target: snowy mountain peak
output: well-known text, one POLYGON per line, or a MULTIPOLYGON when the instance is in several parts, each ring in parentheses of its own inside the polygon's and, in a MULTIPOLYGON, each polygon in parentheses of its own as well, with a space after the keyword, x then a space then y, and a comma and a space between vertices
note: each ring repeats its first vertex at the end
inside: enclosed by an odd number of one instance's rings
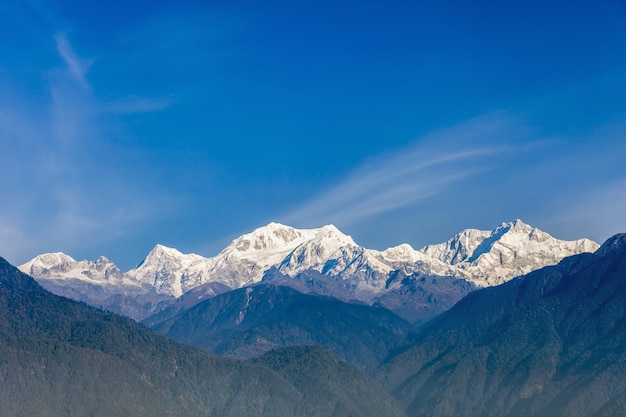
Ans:
MULTIPOLYGON (((259 282, 270 267, 278 266, 295 251, 299 248, 311 246, 316 248, 307 250, 312 254, 316 252, 318 260, 334 251, 342 245, 355 245, 352 239, 338 230, 335 226, 329 225, 315 229, 297 229, 277 223, 272 223, 243 235, 236 239, 213 259, 212 257, 207 271, 213 276, 221 276, 224 283, 232 288, 236 288, 252 283, 259 282)), ((306 253, 306 249, 301 249, 306 253)))
POLYGON ((120 271, 117 267, 112 261, 107 258, 103 256, 100 256, 96 261, 92 263, 92 267, 96 270, 101 272, 105 272, 108 270, 113 270, 120 271))
POLYGON ((357 246, 351 236, 347 235, 342 232, 335 226, 331 224, 332 225, 326 225, 318 229, 311 229, 315 231, 315 237, 320 240, 336 241, 338 243, 345 245, 357 246))
POLYGON ((307 230, 306 232, 309 238, 294 248, 280 263, 279 270, 283 273, 290 275, 294 275, 308 269, 312 269, 321 272, 328 268, 329 262, 334 263, 341 258, 354 254, 354 251, 361 249, 353 240, 350 236, 346 235, 340 231, 333 225, 327 225, 320 228, 307 230))
POLYGON ((53 253, 49 253, 40 255, 37 256, 27 263, 22 266, 29 269, 33 268, 44 268, 42 269, 56 268, 60 270, 76 263, 77 261, 68 255, 62 252, 57 252, 53 253))
POLYGON ((144 269, 150 269, 157 268, 165 264, 172 266, 176 265, 182 267, 201 260, 207 259, 197 254, 184 254, 176 249, 159 244, 157 244, 148 254, 140 264, 132 271, 136 271, 144 269))
POLYGON ((278 263, 295 248, 307 242, 327 242, 326 245, 336 246, 340 244, 356 245, 352 238, 342 233, 334 225, 328 225, 315 229, 297 229, 277 223, 272 223, 243 235, 236 239, 217 256, 221 257, 236 258, 262 264, 272 265, 278 263))
POLYGON ((155 288, 157 292, 170 295, 179 296, 184 292, 182 286, 182 277, 185 271, 194 264, 203 262, 207 259, 197 254, 184 254, 177 250, 160 244, 157 244, 148 254, 144 260, 134 269, 128 272, 128 275, 143 285, 155 288))
POLYGON ((280 250, 290 246, 294 242, 303 239, 303 233, 299 230, 277 223, 272 222, 265 226, 258 228, 251 232, 243 235, 233 241, 229 247, 241 252, 252 252, 259 251, 263 252, 267 251, 280 250))
POLYGON ((400 245, 393 247, 387 249, 381 253, 384 258, 389 260, 396 261, 401 261, 414 262, 421 259, 417 257, 418 253, 410 244, 405 243, 400 245))
POLYGON ((455 275, 469 280, 480 286, 498 285, 514 277, 522 275, 540 267, 555 264, 565 257, 584 252, 593 252, 598 248, 598 244, 587 239, 581 239, 574 241, 565 241, 557 239, 549 234, 518 220, 503 223, 492 231, 484 231, 473 229, 467 229, 459 233, 446 242, 440 244, 425 246, 420 252, 455 267, 455 275))
POLYGON ((465 229, 444 243, 426 246, 419 251, 444 263, 451 265, 456 265, 469 259, 478 247, 492 232, 488 231, 483 231, 475 229, 465 229))
POLYGON ((510 230, 514 232, 523 233, 529 233, 536 228, 524 223, 521 219, 517 219, 510 222, 503 222, 501 226, 495 230, 501 229, 500 228, 510 230))
POLYGON ((504 223, 493 231, 475 249, 464 265, 458 265, 467 278, 482 286, 500 284, 516 276, 520 276, 537 269, 537 265, 545 266, 557 264, 562 258, 583 252, 594 252, 600 245, 587 239, 581 239, 574 241, 567 241, 556 239, 547 233, 526 224, 519 220, 508 223, 504 223))
POLYGON ((183 255, 181 252, 174 248, 169 247, 159 244, 158 244, 147 254, 146 259, 150 258, 167 257, 172 258, 177 258, 183 255))
POLYGON ((37 278, 60 281, 73 280, 81 280, 86 282, 104 285, 115 285, 136 286, 137 283, 128 279, 123 272, 119 270, 115 264, 103 255, 94 262, 85 260, 81 261, 77 261, 68 255, 61 252, 38 255, 32 260, 20 266, 19 269, 23 272, 37 278))

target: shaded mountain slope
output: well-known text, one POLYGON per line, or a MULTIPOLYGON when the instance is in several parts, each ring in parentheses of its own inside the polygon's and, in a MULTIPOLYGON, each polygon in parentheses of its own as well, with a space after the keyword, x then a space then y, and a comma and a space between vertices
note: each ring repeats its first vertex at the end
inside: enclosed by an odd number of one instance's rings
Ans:
MULTIPOLYGON (((309 397, 323 391, 312 378, 308 391, 300 390, 280 375, 267 367, 213 356, 194 348, 185 346, 156 334, 130 320, 48 293, 31 279, 0 258, 0 392, 1 416, 18 416, 179 416, 331 416, 309 408, 309 397)), ((340 415, 380 415, 382 408, 377 404, 379 396, 371 395, 373 413, 365 413, 341 402, 344 395, 351 396, 351 385, 347 384, 341 388, 347 390, 343 395, 325 399, 346 413, 340 415)), ((387 397, 372 385, 371 390, 387 397)), ((387 415, 399 415, 391 410, 387 415)))
POLYGON ((388 282, 393 289, 375 299, 375 304, 380 305, 392 311, 396 314, 416 325, 421 325, 450 308, 465 296, 478 288, 474 283, 464 280, 451 277, 426 276, 419 274, 413 274, 408 276, 396 271, 391 273, 388 282), (395 285, 395 281, 400 281, 399 285, 395 285))
POLYGON ((608 240, 596 254, 584 254, 567 258, 556 266, 545 268, 499 286, 473 292, 448 311, 429 323, 412 346, 396 356, 378 371, 377 378, 403 405, 410 416, 537 416, 626 416, 626 320, 626 236, 619 235, 608 240))
POLYGON ((88 304, 95 307, 139 320, 144 318, 179 300, 170 296, 156 293, 153 289, 149 289, 122 286, 117 287, 88 282, 78 279, 65 279, 61 280, 43 279, 38 282, 46 290, 58 295, 88 304))
MULTIPOLYGON (((384 307, 413 324, 421 325, 451 307, 466 295, 478 288, 475 284, 465 280, 452 277, 440 276, 428 276, 418 273, 407 275, 400 271, 391 271, 386 284, 387 290, 380 295, 371 300, 373 305, 384 307)), ((262 282, 270 284, 291 287, 303 293, 329 296, 348 302, 360 302, 353 298, 348 285, 341 278, 328 276, 314 270, 306 270, 292 277, 285 275, 274 269, 270 269, 265 275, 262 282)))
POLYGON ((304 294, 288 287, 263 284, 231 291, 205 300, 193 307, 173 317, 155 316, 144 322, 155 330, 179 341, 219 354, 240 358, 251 358, 278 347, 301 345, 322 345, 338 357, 364 372, 369 373, 392 351, 407 344, 414 327, 385 308, 343 302, 333 298, 304 294))

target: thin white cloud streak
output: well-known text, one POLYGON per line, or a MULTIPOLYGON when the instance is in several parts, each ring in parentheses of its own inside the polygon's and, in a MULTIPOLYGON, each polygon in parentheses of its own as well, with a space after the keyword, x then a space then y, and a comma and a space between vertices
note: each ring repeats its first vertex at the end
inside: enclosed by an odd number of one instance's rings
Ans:
POLYGON ((55 36, 57 51, 66 64, 69 71, 72 76, 83 88, 88 89, 89 85, 86 79, 86 75, 94 60, 88 60, 79 58, 74 51, 65 34, 66 33, 57 33, 55 36))
POLYGON ((312 225, 331 222, 343 226, 360 222, 368 218, 414 204, 443 192, 452 186, 499 167, 498 158, 528 151, 542 142, 532 142, 525 145, 510 145, 518 138, 529 133, 525 127, 511 118, 499 113, 493 113, 454 127, 428 134, 412 146, 399 150, 395 153, 371 160, 355 170, 346 179, 329 191, 320 195, 283 218, 286 223, 312 225))
POLYGON ((133 96, 129 96, 107 104, 104 106, 104 110, 108 112, 122 115, 129 114, 156 112, 166 109, 172 104, 172 98, 152 98, 133 96))
MULTIPOLYGON (((55 37, 57 52, 66 65, 67 73, 74 82, 89 94, 91 87, 87 78, 87 74, 94 62, 94 59, 85 59, 78 56, 68 39, 66 33, 56 33, 55 37)), ((160 111, 170 106, 173 100, 169 97, 153 98, 142 97, 134 95, 130 95, 108 103, 98 103, 99 108, 103 111, 119 114, 128 114, 152 112, 160 111)), ((68 91, 56 91, 53 88, 53 95, 60 95, 68 91)), ((72 87, 63 82, 61 89, 66 90, 72 87)), ((75 111, 80 110, 79 106, 75 106, 75 111)))

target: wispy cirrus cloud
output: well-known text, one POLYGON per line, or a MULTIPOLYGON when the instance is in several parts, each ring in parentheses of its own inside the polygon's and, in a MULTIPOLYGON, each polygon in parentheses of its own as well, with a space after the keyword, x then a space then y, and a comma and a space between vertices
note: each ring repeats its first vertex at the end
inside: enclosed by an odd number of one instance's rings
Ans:
POLYGON ((60 32, 54 36, 58 53, 65 63, 69 72, 76 82, 80 84, 81 87, 86 88, 90 88, 86 78, 86 75, 95 60, 80 58, 75 52, 67 38, 66 33, 60 32))
POLYGON ((142 97, 132 95, 130 96, 121 98, 117 100, 104 105, 104 110, 117 114, 130 114, 156 112, 160 111, 172 105, 173 99, 169 97, 154 98, 142 97))
POLYGON ((520 141, 520 137, 529 138, 530 130, 520 122, 503 113, 492 113, 458 125, 428 134, 407 148, 369 160, 356 169, 345 179, 328 191, 319 195, 284 218, 284 222, 296 224, 318 224, 328 222, 345 225, 361 222, 371 217, 409 206, 451 190, 455 186, 469 181, 474 177, 502 168, 503 161, 539 146, 545 146, 547 142, 538 140, 520 141))
POLYGON ((576 136, 547 137, 539 130, 508 114, 496 112, 425 135, 410 146, 366 161, 328 190, 317 195, 284 216, 281 221, 298 226, 312 227, 331 222, 365 240, 384 241, 389 229, 394 230, 389 243, 396 244, 401 240, 418 246, 434 242, 422 240, 421 234, 440 235, 442 241, 465 227, 493 228, 500 222, 521 219, 562 239, 590 238, 600 242, 626 227, 626 180, 623 174, 623 156, 626 149, 626 142, 620 141, 626 135, 626 126, 621 123, 576 136), (484 219, 497 219, 488 223, 484 219))

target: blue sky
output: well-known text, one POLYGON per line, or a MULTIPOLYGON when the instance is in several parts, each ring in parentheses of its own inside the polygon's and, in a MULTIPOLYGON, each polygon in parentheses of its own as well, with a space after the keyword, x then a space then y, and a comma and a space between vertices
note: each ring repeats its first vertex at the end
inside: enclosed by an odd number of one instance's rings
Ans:
POLYGON ((340 2, 145 2, 23 1, 0 4, 0 255, 17 265, 42 252, 63 251, 80 260, 106 255, 125 270, 135 266, 156 243, 211 257, 237 236, 274 220, 298 227, 317 227, 332 222, 364 246, 380 249, 406 242, 416 247, 445 240, 466 227, 489 229, 517 217, 562 239, 588 237, 601 241, 626 227, 626 3, 617 0, 593 2, 384 2, 380 1, 340 2))

